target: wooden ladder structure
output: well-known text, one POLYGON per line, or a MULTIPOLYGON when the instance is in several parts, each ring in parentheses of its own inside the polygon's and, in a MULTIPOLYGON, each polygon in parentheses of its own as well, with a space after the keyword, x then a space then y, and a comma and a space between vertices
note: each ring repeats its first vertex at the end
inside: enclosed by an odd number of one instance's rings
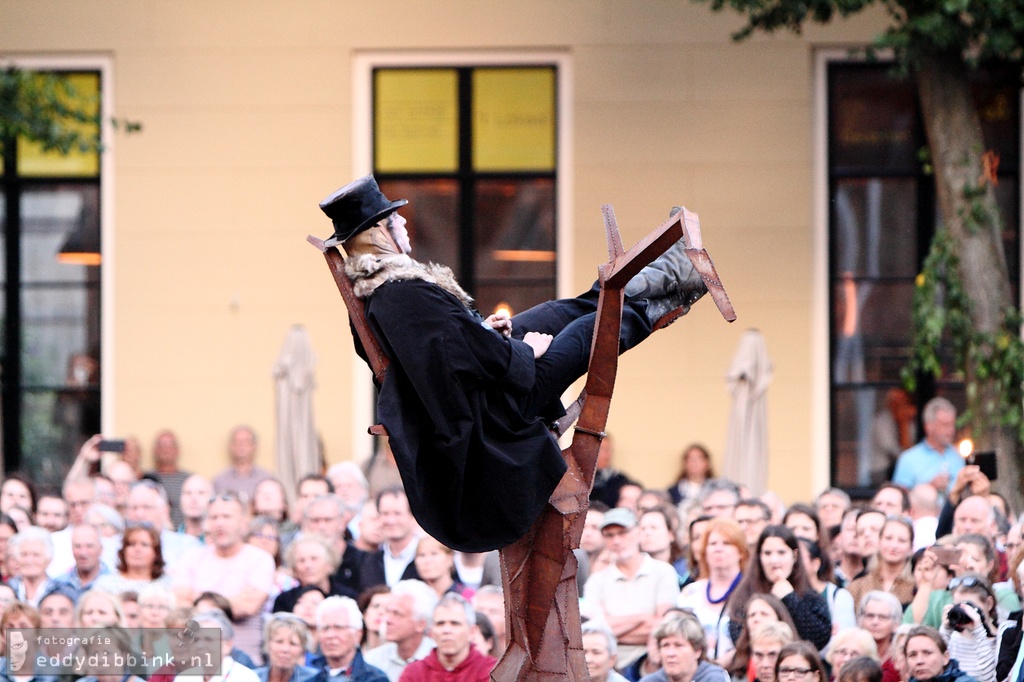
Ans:
MULTIPOLYGON (((624 286, 632 277, 681 238, 685 239, 686 253, 708 286, 709 293, 725 318, 731 322, 736 316, 712 263, 702 245, 697 215, 683 208, 630 249, 624 250, 612 207, 605 204, 603 211, 609 261, 599 267, 600 295, 585 388, 555 429, 561 434, 578 417, 571 444, 562 452, 569 467, 537 521, 520 540, 500 550, 508 647, 490 677, 497 682, 583 682, 589 679, 583 651, 576 576, 577 562, 572 550, 579 545, 595 474, 598 451, 604 435, 617 371, 624 286)), ((366 322, 362 301, 356 298, 344 269, 344 259, 339 250, 323 246, 323 241, 311 236, 307 240, 322 251, 348 310, 357 334, 367 354, 377 383, 382 382, 389 361, 366 322)), ((679 308, 657 321, 655 329, 662 329, 685 312, 679 308)), ((384 428, 379 425, 370 428, 371 433, 385 435, 384 428)))

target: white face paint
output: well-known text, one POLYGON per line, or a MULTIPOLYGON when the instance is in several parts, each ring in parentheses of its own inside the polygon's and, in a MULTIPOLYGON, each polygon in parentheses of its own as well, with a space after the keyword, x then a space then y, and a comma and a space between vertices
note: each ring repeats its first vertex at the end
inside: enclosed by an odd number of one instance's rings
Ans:
POLYGON ((411 252, 411 245, 408 232, 405 227, 407 220, 396 212, 390 216, 388 223, 390 234, 401 252, 407 254, 411 252))

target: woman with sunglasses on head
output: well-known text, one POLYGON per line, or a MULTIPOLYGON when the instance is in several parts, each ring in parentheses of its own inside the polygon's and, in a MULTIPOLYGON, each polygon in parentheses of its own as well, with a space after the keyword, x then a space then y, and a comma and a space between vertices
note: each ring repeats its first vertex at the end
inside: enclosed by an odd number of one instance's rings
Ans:
POLYGON ((981 682, 996 682, 996 640, 997 628, 996 599, 990 582, 980 574, 969 573, 950 581, 953 603, 944 608, 944 621, 939 631, 947 643, 950 655, 958 661, 961 669, 981 682))
POLYGON ((775 682, 828 682, 829 677, 817 652, 811 644, 805 641, 797 641, 783 647, 779 654, 775 667, 775 682))
MULTIPOLYGON (((938 590, 933 587, 935 575, 940 569, 939 550, 933 547, 926 550, 917 563, 914 573, 917 591, 911 604, 904 613, 904 622, 927 625, 936 629, 942 625, 945 607, 953 602, 951 589, 938 590)), ((948 564, 955 577, 962 576, 969 572, 980 574, 992 580, 996 577, 998 564, 994 546, 985 536, 977 534, 967 534, 957 538, 954 546, 957 557, 948 564)), ((1008 614, 1021 608, 1021 602, 1012 586, 1003 584, 992 587, 1001 619, 1005 619, 1008 614)))
POLYGON ((798 638, 809 641, 819 650, 825 647, 832 635, 832 623, 827 604, 823 598, 813 590, 807 578, 799 553, 799 542, 791 529, 780 525, 773 525, 765 528, 758 540, 755 551, 749 562, 742 581, 731 597, 727 611, 730 617, 729 629, 734 641, 739 638, 741 628, 745 620, 745 611, 751 596, 756 593, 770 593, 781 599, 796 625, 798 638))

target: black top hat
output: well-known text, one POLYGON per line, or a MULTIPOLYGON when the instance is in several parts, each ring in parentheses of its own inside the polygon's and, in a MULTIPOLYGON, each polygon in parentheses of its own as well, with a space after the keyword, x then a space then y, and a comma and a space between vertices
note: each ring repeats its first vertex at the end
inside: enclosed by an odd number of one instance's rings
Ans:
POLYGON ((335 229, 334 235, 323 242, 325 246, 334 246, 343 242, 374 225, 383 218, 408 203, 408 200, 389 201, 380 190, 375 178, 370 174, 349 183, 320 202, 319 206, 332 221, 335 229))

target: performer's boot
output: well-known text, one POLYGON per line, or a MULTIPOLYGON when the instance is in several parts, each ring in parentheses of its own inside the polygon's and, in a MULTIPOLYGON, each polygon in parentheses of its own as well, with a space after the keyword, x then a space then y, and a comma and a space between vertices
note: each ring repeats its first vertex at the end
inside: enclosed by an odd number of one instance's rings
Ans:
MULTIPOLYGON (((684 308, 683 313, 688 312, 690 306, 702 297, 709 290, 685 251, 686 247, 685 239, 681 238, 660 256, 643 269, 628 282, 624 288, 625 296, 634 299, 648 299, 647 315, 652 322, 657 321, 666 314, 678 308, 684 308)), ((681 209, 675 208, 673 215, 681 209)))

